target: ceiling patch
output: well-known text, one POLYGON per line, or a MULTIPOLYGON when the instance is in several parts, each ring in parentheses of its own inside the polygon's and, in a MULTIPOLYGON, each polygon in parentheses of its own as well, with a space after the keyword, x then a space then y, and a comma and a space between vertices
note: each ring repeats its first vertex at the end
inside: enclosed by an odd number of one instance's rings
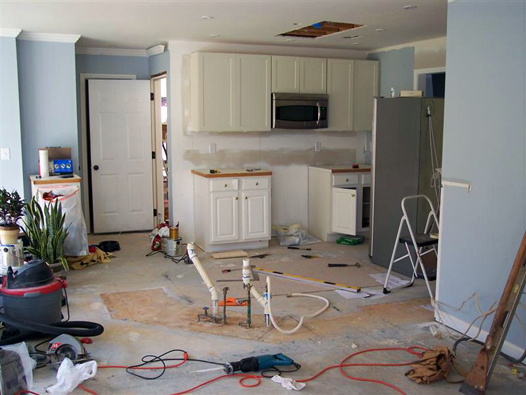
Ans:
POLYGON ((278 35, 280 36, 310 38, 314 39, 328 36, 334 34, 358 28, 364 25, 349 23, 334 22, 326 21, 322 21, 311 25, 280 34, 278 35))

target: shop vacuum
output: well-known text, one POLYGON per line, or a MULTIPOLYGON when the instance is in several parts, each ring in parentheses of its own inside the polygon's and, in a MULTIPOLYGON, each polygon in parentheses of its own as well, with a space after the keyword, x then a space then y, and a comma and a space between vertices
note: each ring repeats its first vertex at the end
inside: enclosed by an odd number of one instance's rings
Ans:
MULTIPOLYGON (((58 336, 64 339, 69 337, 64 335, 87 337, 97 336, 103 333, 104 329, 100 324, 86 321, 62 321, 62 303, 67 285, 66 281, 54 276, 50 267, 43 260, 33 260, 19 269, 15 274, 10 266, 5 276, 3 276, 0 288, 0 293, 3 304, 3 312, 0 312, 0 321, 5 325, 0 340, 0 381, 2 387, 0 393, 9 393, 15 388, 23 387, 23 380, 20 376, 20 361, 7 350, 1 350, 2 346, 21 342, 25 340, 58 336)), ((70 343, 76 347, 77 340, 72 337, 70 343)))

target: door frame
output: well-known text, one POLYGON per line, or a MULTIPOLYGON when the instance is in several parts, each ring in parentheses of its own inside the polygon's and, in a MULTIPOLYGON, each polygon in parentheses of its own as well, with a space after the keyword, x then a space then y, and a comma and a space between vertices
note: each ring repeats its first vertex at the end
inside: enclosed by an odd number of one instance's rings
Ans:
POLYGON ((418 80, 420 75, 425 74, 432 74, 446 72, 446 68, 445 66, 443 67, 439 67, 420 69, 415 69, 414 72, 414 84, 413 88, 414 90, 418 90, 418 80))
POLYGON ((167 72, 163 72, 151 76, 150 81, 150 92, 154 95, 154 100, 151 100, 151 119, 152 141, 152 151, 155 152, 155 157, 152 169, 153 173, 152 177, 153 181, 154 207, 157 211, 154 224, 157 225, 165 221, 164 214, 164 191, 163 178, 162 139, 162 122, 157 123, 158 115, 160 118, 161 94, 160 80, 165 79, 168 84, 167 76, 167 72))
POLYGON ((80 150, 82 157, 81 164, 82 178, 81 182, 82 190, 82 202, 85 220, 88 232, 88 233, 92 233, 92 213, 90 209, 90 192, 91 188, 88 161, 89 151, 90 147, 88 145, 88 121, 87 116, 88 112, 87 108, 88 102, 86 85, 88 80, 93 79, 135 80, 137 75, 131 74, 105 74, 81 73, 79 82, 80 100, 80 125, 81 139, 80 150))

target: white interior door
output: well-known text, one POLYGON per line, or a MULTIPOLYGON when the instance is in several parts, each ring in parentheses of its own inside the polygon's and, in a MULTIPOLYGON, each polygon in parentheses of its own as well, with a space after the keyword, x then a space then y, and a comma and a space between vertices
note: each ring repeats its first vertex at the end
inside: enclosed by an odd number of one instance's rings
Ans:
POLYGON ((89 80, 89 108, 91 163, 93 218, 93 228, 95 233, 146 230, 152 229, 154 223, 153 206, 152 157, 151 136, 150 89, 150 80, 89 80))

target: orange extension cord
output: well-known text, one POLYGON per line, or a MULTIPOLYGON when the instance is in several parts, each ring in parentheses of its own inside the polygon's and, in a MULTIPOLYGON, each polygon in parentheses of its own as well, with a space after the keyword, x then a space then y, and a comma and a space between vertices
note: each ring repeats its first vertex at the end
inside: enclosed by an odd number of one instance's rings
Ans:
MULTIPOLYGON (((393 351, 403 351, 415 356, 422 357, 422 353, 414 350, 426 351, 426 348, 418 346, 412 346, 408 347, 399 347, 379 348, 362 350, 349 355, 338 364, 328 366, 313 376, 306 379, 295 381, 305 383, 314 380, 323 374, 327 371, 338 368, 341 374, 346 378, 357 381, 376 383, 376 384, 386 386, 392 389, 402 395, 407 395, 401 389, 389 383, 379 380, 360 377, 355 377, 348 374, 344 369, 350 367, 397 367, 408 366, 414 363, 414 361, 403 363, 346 363, 352 358, 359 355, 372 352, 393 351)), ((260 386, 263 376, 243 373, 241 374, 222 375, 202 383, 194 387, 184 391, 175 393, 170 395, 181 395, 189 393, 207 385, 224 378, 239 377, 239 383, 242 387, 251 388, 260 386), (254 384, 245 384, 245 380, 255 380, 254 384)), ((188 356, 185 352, 183 361, 180 364, 163 367, 138 367, 133 369, 150 370, 174 368, 182 366, 187 360, 188 356)), ((79 384, 79 388, 93 395, 98 395, 97 393, 79 384)), ((102 366, 98 369, 111 368, 127 368, 127 366, 102 366)), ((29 394, 40 395, 30 391, 23 391, 16 394, 17 395, 27 393, 29 394)))

